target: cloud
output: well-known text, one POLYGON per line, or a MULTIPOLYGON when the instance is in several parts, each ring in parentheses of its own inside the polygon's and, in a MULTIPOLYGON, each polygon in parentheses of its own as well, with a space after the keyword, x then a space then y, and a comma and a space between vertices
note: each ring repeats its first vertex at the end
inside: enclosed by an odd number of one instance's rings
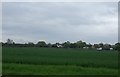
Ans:
POLYGON ((100 3, 96 2, 90 2, 86 3, 82 2, 78 3, 53 3, 37 2, 39 3, 34 2, 30 3, 24 2, 19 3, 15 2, 17 3, 3 3, 3 41, 4 41, 8 38, 10 38, 18 42, 21 42, 21 40, 26 41, 32 41, 34 42, 40 40, 46 40, 46 41, 54 43, 55 42, 63 42, 68 40, 72 42, 80 40, 84 40, 91 43, 104 42, 109 43, 113 43, 117 42, 117 34, 118 26, 117 22, 118 22, 117 16, 118 18, 117 11, 118 13, 117 7, 117 3, 103 2, 100 3))

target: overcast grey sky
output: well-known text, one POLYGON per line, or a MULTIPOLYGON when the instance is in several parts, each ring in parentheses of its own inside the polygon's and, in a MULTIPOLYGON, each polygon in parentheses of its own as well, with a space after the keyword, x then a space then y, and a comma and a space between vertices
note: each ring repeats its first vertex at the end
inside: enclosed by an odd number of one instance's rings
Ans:
POLYGON ((119 2, 119 0, 0 0, 3 2, 119 2))
POLYGON ((111 43, 113 44, 117 42, 118 40, 118 7, 117 2, 90 2, 86 3, 82 2, 75 3, 70 2, 64 3, 57 3, 53 2, 49 3, 45 2, 23 2, 19 3, 11 2, 6 2, 4 3, 3 4, 2 9, 3 15, 2 20, 3 28, 2 26, 3 33, 2 31, 3 37, 3 41, 4 41, 8 38, 12 39, 16 42, 23 42, 21 43, 29 42, 33 42, 35 43, 39 41, 40 40, 44 40, 47 42, 55 43, 56 42, 63 42, 67 41, 74 42, 80 40, 87 41, 85 42, 92 43, 97 43, 101 42, 106 43, 111 43))

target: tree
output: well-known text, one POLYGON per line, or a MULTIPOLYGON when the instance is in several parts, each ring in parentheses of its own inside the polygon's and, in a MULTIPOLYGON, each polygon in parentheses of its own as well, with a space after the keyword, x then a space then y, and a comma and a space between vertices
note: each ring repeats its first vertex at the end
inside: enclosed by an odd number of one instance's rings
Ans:
POLYGON ((92 48, 92 44, 88 43, 90 44, 87 44, 87 47, 92 48))
POLYGON ((94 44, 95 49, 96 48, 99 48, 100 47, 99 44, 94 44))
POLYGON ((47 47, 52 47, 52 45, 53 44, 49 43, 48 42, 47 47))
POLYGON ((109 44, 104 44, 103 47, 104 50, 110 50, 111 45, 109 44))
POLYGON ((34 43, 32 42, 28 42, 28 46, 33 47, 34 45, 34 43))
POLYGON ((76 48, 76 43, 71 43, 70 46, 70 48, 76 48))
POLYGON ((78 48, 82 48, 86 46, 86 42, 82 42, 81 40, 76 42, 76 47, 78 48))
POLYGON ((14 44, 13 40, 9 39, 8 38, 6 43, 9 44, 14 44))
POLYGON ((103 48, 104 44, 103 43, 99 43, 99 46, 103 48))
POLYGON ((57 44, 52 44, 52 47, 57 47, 57 44))
POLYGON ((37 44, 37 46, 42 47, 46 47, 47 46, 45 42, 46 41, 39 41, 37 44))
POLYGON ((116 43, 115 46, 115 50, 116 50, 120 51, 120 43, 116 43))
POLYGON ((65 42, 62 44, 64 48, 69 48, 71 43, 68 41, 66 42, 65 42))

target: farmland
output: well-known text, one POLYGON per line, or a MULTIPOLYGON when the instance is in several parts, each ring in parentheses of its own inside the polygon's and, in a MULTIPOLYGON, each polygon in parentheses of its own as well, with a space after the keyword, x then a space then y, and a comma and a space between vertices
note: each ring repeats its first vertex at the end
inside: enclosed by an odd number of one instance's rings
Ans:
POLYGON ((117 70, 118 54, 117 52, 113 50, 114 51, 105 50, 101 51, 97 51, 94 49, 89 49, 71 48, 46 48, 28 47, 3 47, 3 54, 2 52, 3 58, 3 74, 7 75, 11 74, 18 75, 20 74, 25 75, 29 74, 34 75, 81 75, 85 74, 100 75, 105 75, 103 74, 111 75, 115 75, 119 72, 117 70))

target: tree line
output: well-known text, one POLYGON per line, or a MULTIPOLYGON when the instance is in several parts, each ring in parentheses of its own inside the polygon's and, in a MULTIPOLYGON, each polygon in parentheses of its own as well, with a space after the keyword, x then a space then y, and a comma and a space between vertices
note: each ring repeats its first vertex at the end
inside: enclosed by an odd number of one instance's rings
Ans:
POLYGON ((29 42, 24 44, 15 43, 13 40, 9 39, 7 39, 7 41, 5 43, 1 42, 2 46, 5 47, 39 47, 54 48, 86 48, 86 49, 90 48, 88 49, 93 48, 103 48, 105 50, 110 50, 108 49, 113 48, 115 50, 120 50, 120 43, 116 43, 115 45, 105 44, 101 43, 97 44, 93 44, 93 45, 89 43, 88 45, 86 42, 80 41, 82 40, 72 43, 68 41, 67 41, 63 43, 58 43, 58 42, 53 44, 49 43, 47 43, 44 41, 38 41, 35 45, 33 42, 29 42))

